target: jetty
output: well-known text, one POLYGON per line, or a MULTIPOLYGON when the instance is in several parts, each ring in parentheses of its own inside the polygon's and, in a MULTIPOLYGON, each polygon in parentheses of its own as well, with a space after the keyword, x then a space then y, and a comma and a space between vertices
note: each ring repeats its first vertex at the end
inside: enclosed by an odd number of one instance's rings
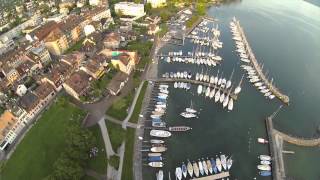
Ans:
POLYGON ((193 180, 213 180, 225 178, 230 176, 230 175, 229 171, 225 172, 222 172, 218 174, 210 175, 204 177, 196 178, 191 179, 193 180))
POLYGON ((266 124, 267 132, 269 140, 269 148, 272 159, 272 171, 273 179, 278 180, 283 180, 286 178, 284 161, 283 156, 284 152, 286 155, 287 153, 294 154, 294 152, 292 151, 284 151, 283 148, 283 143, 284 141, 298 146, 313 147, 319 147, 320 145, 320 138, 310 139, 291 136, 277 130, 273 128, 273 121, 272 121, 276 114, 280 109, 280 107, 277 112, 274 113, 270 116, 266 118, 266 124))
MULTIPOLYGON (((167 78, 157 78, 159 79, 154 79, 150 81, 161 82, 165 83, 167 82, 171 83, 178 82, 182 82, 194 84, 199 85, 201 85, 212 88, 214 87, 216 89, 220 89, 224 94, 228 94, 230 90, 231 89, 226 89, 224 88, 222 89, 217 86, 217 85, 206 82, 199 81, 190 79, 167 78)), ((237 100, 238 96, 236 93, 235 95, 233 91, 231 94, 230 92, 230 96, 233 100, 237 100)))
POLYGON ((234 23, 236 24, 238 31, 242 39, 244 46, 248 53, 248 58, 255 69, 258 75, 268 89, 281 101, 287 105, 289 104, 289 98, 288 96, 284 94, 268 80, 262 71, 262 69, 257 61, 257 60, 248 42, 244 32, 241 26, 240 25, 239 21, 235 21, 234 23))

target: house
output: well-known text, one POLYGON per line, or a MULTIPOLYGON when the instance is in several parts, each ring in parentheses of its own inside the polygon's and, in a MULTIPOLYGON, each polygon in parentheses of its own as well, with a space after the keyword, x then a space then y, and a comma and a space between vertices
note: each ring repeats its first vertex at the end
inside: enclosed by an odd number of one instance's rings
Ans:
POLYGON ((70 66, 63 62, 62 62, 58 64, 54 64, 52 68, 50 70, 41 80, 43 82, 47 82, 51 84, 54 88, 56 91, 60 91, 62 89, 62 85, 65 81, 65 80, 69 78, 69 77, 73 72, 74 71, 70 66))
POLYGON ((91 37, 92 38, 87 38, 82 42, 82 46, 80 50, 85 53, 87 54, 85 55, 92 56, 97 50, 97 45, 95 40, 91 37))
POLYGON ((150 3, 152 8, 158 8, 166 6, 166 0, 147 0, 147 3, 150 3))
POLYGON ((103 40, 104 48, 108 48, 113 49, 119 48, 120 42, 120 34, 119 34, 115 32, 113 32, 106 34, 106 35, 103 40))
POLYGON ((133 21, 134 20, 144 16, 146 13, 144 11, 144 5, 142 4, 137 4, 133 2, 119 2, 114 5, 114 9, 116 13, 121 15, 134 17, 133 21))
POLYGON ((56 93, 55 92, 54 88, 50 83, 46 82, 42 82, 34 91, 34 94, 38 96, 40 98, 40 102, 42 106, 46 106, 55 96, 56 93))
POLYGON ((69 47, 69 44, 66 35, 58 28, 55 29, 54 28, 44 40, 46 48, 48 49, 51 54, 56 55, 60 55, 64 53, 69 47))
POLYGON ((32 119, 41 111, 43 107, 40 101, 40 98, 32 92, 29 91, 29 92, 20 98, 19 102, 18 103, 20 107, 24 109, 27 113, 27 115, 28 119, 32 119))
POLYGON ((67 79, 63 86, 65 88, 66 92, 78 100, 80 100, 80 97, 86 94, 88 90, 90 87, 90 76, 86 73, 83 71, 79 71, 72 74, 69 79, 67 79))
POLYGON ((41 26, 40 26, 31 32, 26 34, 26 39, 30 41, 30 42, 37 41, 41 41, 45 39, 50 33, 53 30, 59 27, 59 24, 57 22, 53 21, 48 21, 48 22, 41 26))
POLYGON ((67 42, 70 48, 73 45, 82 38, 84 37, 83 29, 85 25, 86 25, 85 20, 82 16, 74 15, 70 15, 69 17, 62 22, 59 23, 60 28, 64 35, 66 36, 67 42))
POLYGON ((76 51, 74 52, 73 52, 69 54, 63 55, 60 57, 60 61, 63 62, 71 67, 71 68, 78 69, 80 65, 85 59, 85 53, 76 51))
POLYGON ((16 69, 18 72, 21 79, 26 77, 27 76, 32 76, 32 75, 37 73, 42 67, 42 64, 40 63, 36 63, 29 58, 30 57, 25 56, 20 59, 21 60, 21 64, 20 65, 16 67, 16 69))
POLYGON ((89 0, 89 4, 92 6, 98 6, 102 4, 101 0, 89 0))
POLYGON ((107 87, 107 88, 110 93, 110 94, 114 95, 118 95, 119 93, 125 85, 127 82, 129 78, 129 77, 126 73, 120 72, 118 72, 112 79, 109 83, 107 87))
POLYGON ((139 60, 138 54, 137 52, 121 51, 113 51, 108 49, 104 49, 99 53, 111 58, 111 62, 113 66, 117 68, 121 71, 127 74, 130 74, 135 67, 136 64, 138 64, 140 59, 139 60))
POLYGON ((105 73, 110 59, 107 57, 103 55, 98 55, 94 56, 87 61, 86 64, 81 67, 80 66, 80 70, 84 71, 85 72, 89 75, 93 77, 94 79, 98 79, 104 75, 105 73))
POLYGON ((0 117, 0 149, 3 150, 10 144, 13 142, 17 135, 15 132, 17 128, 18 131, 24 127, 24 124, 19 124, 21 123, 10 111, 6 110, 0 117))
POLYGON ((32 47, 29 52, 28 57, 29 57, 35 62, 40 63, 44 66, 48 65, 52 60, 48 50, 47 49, 43 43, 41 43, 37 45, 32 47))
POLYGON ((121 22, 119 29, 120 32, 123 33, 127 33, 132 31, 132 22, 121 22))

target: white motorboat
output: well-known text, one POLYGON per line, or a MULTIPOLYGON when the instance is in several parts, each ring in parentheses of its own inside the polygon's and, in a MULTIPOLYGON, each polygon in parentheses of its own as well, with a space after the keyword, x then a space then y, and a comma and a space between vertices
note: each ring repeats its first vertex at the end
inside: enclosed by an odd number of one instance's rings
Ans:
POLYGON ((239 86, 235 88, 234 93, 235 94, 239 94, 241 91, 241 87, 239 86))
POLYGON ((148 153, 148 157, 156 157, 161 156, 161 153, 148 153))
POLYGON ((209 173, 212 174, 213 173, 213 169, 210 159, 206 159, 208 160, 206 161, 209 173))
POLYGON ((264 85, 263 84, 262 82, 258 82, 253 85, 257 87, 264 85))
POLYGON ((198 85, 197 92, 199 95, 202 93, 202 87, 203 89, 202 85, 198 85))
POLYGON ((188 160, 187 166, 187 170, 190 177, 193 177, 193 167, 190 161, 188 160))
POLYGON ((196 73, 196 79, 195 77, 196 81, 199 81, 200 76, 199 73, 196 73))
POLYGON ((220 98, 220 88, 219 88, 215 95, 215 102, 219 102, 218 101, 220 98))
POLYGON ((269 143, 268 142, 267 140, 262 138, 259 138, 257 139, 258 143, 265 144, 269 143))
POLYGON ((164 175, 162 170, 158 170, 160 171, 156 174, 157 180, 163 180, 164 175))
POLYGON ((227 107, 229 100, 229 95, 228 95, 224 98, 223 103, 223 108, 227 107))
POLYGON ((275 95, 271 94, 269 97, 269 99, 271 99, 275 98, 275 95))
POLYGON ((177 167, 175 171, 176 178, 179 180, 183 179, 182 178, 182 171, 180 167, 177 167))
POLYGON ((210 88, 208 86, 205 93, 206 98, 207 97, 210 95, 210 88))
POLYGON ((272 163, 269 161, 260 161, 260 164, 263 165, 270 165, 272 163))
POLYGON ((268 92, 263 95, 267 97, 268 97, 273 93, 270 92, 268 92))
POLYGON ((199 170, 201 175, 204 175, 204 171, 203 166, 201 160, 198 161, 199 170))
POLYGON ((151 136, 158 137, 170 137, 171 135, 172 134, 168 131, 160 130, 151 130, 150 133, 151 136))
POLYGON ((269 161, 271 160, 271 157, 267 155, 261 155, 259 156, 260 160, 264 160, 269 161))
POLYGON ((206 175, 210 174, 209 173, 207 165, 205 160, 203 160, 202 163, 203 168, 206 175))
POLYGON ((217 157, 216 160, 216 166, 219 172, 223 171, 222 170, 222 166, 221 161, 219 157, 217 157))
POLYGON ((224 95, 223 91, 219 99, 220 103, 224 103, 223 102, 225 98, 225 93, 224 95))
POLYGON ((193 118, 197 117, 195 114, 186 112, 181 112, 183 113, 179 114, 185 118, 193 118))
POLYGON ((158 168, 163 167, 163 163, 161 162, 149 162, 148 164, 149 166, 158 168))
POLYGON ((165 147, 162 146, 158 147, 151 147, 150 151, 152 152, 159 153, 164 152, 168 149, 165 147))
POLYGON ((213 88, 209 95, 209 98, 212 99, 214 97, 215 93, 215 88, 213 88))
POLYGON ((231 157, 227 160, 227 169, 230 170, 233 163, 233 161, 231 157))
POLYGON ((182 174, 185 179, 187 176, 188 171, 187 173, 187 167, 183 161, 182 165, 181 170, 182 168, 182 174))
POLYGON ((231 111, 233 110, 233 99, 231 97, 229 100, 228 106, 228 110, 231 111))
POLYGON ((259 165, 256 167, 260 170, 266 171, 270 171, 271 169, 270 165, 259 165))
POLYGON ((221 156, 220 154, 221 163, 224 170, 227 170, 227 159, 225 155, 223 153, 221 156))
POLYGON ((152 139, 151 138, 150 143, 155 144, 162 144, 165 142, 162 140, 156 139, 152 139))
POLYGON ((199 177, 200 173, 199 172, 199 168, 197 164, 197 162, 193 162, 193 171, 196 177, 199 177))

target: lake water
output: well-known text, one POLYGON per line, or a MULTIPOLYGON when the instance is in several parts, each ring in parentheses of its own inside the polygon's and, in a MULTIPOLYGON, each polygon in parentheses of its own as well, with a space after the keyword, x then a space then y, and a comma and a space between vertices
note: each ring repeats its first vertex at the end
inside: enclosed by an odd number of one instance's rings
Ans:
MULTIPOLYGON (((283 108, 274 120, 275 127, 280 130, 296 136, 311 137, 318 136, 317 129, 320 124, 319 111, 320 93, 320 8, 303 0, 246 0, 239 2, 210 8, 207 12, 209 16, 217 18, 221 32, 220 40, 224 43, 218 54, 224 58, 222 64, 214 68, 202 68, 195 65, 159 63, 159 76, 165 72, 178 71, 206 72, 216 75, 218 70, 228 79, 233 70, 235 71, 232 81, 234 85, 238 84, 244 72, 240 68, 239 58, 234 51, 235 47, 230 31, 229 24, 233 16, 239 20, 258 61, 264 65, 264 70, 268 72, 268 77, 273 78, 275 85, 290 97, 290 105, 283 108)), ((266 137, 265 117, 273 113, 281 104, 278 100, 266 100, 245 78, 239 98, 234 104, 234 109, 231 113, 223 109, 221 104, 217 104, 210 100, 196 94, 196 86, 187 92, 183 90, 170 88, 170 96, 168 100, 168 109, 165 119, 169 125, 190 125, 193 129, 187 133, 175 134, 166 141, 169 149, 164 155, 164 168, 165 178, 170 170, 172 179, 174 179, 175 166, 181 166, 181 162, 189 160, 196 160, 200 158, 213 157, 221 152, 233 157, 234 161, 231 171, 231 179, 246 180, 255 178, 260 179, 272 179, 259 177, 256 166, 259 162, 257 156, 268 153, 268 146, 257 143, 256 137, 266 137), (200 119, 186 120, 179 116, 183 109, 189 106, 192 99, 195 109, 201 109, 200 119)), ((287 176, 302 180, 315 180, 320 179, 320 172, 318 168, 320 153, 320 148, 304 148, 291 145, 285 145, 285 150, 292 150, 297 153, 293 155, 285 155, 285 161, 287 176)), ((163 53, 174 50, 192 51, 192 45, 189 41, 184 47, 169 45, 162 49, 163 53)), ((143 168, 144 179, 155 179, 155 170, 148 167, 143 168)))

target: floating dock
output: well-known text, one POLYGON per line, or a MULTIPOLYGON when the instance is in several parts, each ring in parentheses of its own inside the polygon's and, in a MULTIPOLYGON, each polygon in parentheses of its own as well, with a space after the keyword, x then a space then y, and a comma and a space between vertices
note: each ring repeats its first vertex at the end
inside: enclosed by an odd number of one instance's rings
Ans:
POLYGON ((286 95, 280 92, 281 91, 277 88, 267 79, 262 71, 262 69, 258 63, 252 50, 248 42, 244 32, 241 26, 240 25, 239 21, 236 21, 235 23, 237 27, 239 33, 242 39, 246 50, 247 50, 249 58, 248 58, 255 69, 257 73, 260 78, 270 91, 271 92, 281 101, 285 104, 288 105, 289 103, 289 97, 286 95))
POLYGON ((230 176, 229 172, 228 171, 226 172, 220 172, 222 173, 207 176, 198 178, 194 178, 191 180, 213 180, 225 178, 230 176))

